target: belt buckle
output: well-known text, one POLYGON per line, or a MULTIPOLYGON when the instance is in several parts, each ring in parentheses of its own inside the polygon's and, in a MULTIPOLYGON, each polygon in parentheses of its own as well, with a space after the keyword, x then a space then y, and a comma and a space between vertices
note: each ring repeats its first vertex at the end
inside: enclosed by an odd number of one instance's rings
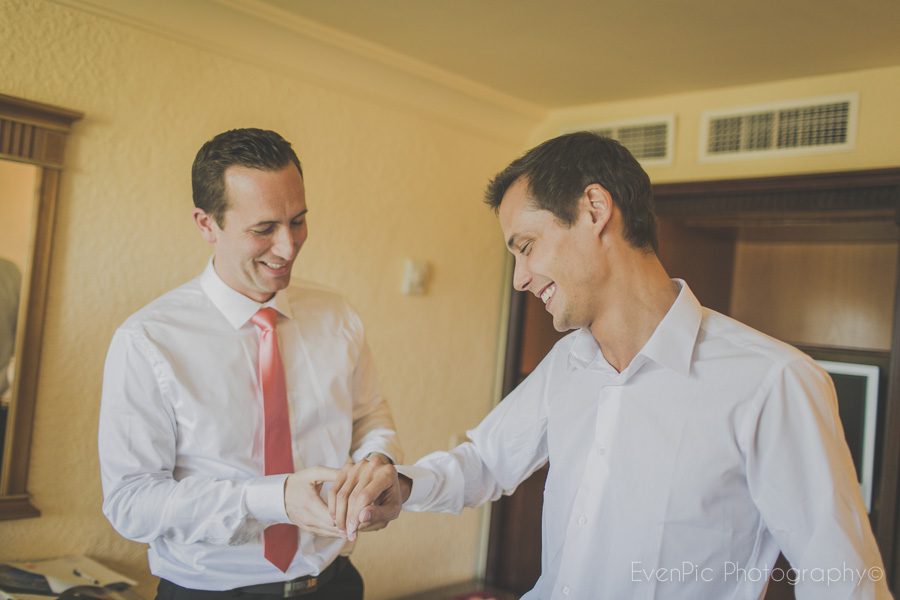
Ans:
POLYGON ((283 598, 288 598, 314 591, 317 586, 318 581, 316 577, 309 577, 298 580, 289 581, 284 583, 283 598))

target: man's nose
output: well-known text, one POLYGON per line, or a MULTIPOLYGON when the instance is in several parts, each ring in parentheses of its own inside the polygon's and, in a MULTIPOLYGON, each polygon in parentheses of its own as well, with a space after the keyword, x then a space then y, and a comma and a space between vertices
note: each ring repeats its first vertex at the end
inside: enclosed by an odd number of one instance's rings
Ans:
POLYGON ((532 279, 531 273, 527 270, 518 257, 515 260, 515 264, 513 280, 514 288, 519 291, 525 291, 528 287, 532 279))
POLYGON ((272 249, 273 254, 281 258, 288 259, 293 258, 297 250, 295 245, 293 236, 291 234, 290 228, 286 227, 279 227, 274 237, 272 249))

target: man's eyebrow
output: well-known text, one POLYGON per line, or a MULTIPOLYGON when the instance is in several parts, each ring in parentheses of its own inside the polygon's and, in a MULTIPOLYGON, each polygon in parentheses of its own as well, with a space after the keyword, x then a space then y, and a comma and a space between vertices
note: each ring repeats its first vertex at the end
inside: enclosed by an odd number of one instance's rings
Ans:
POLYGON ((520 236, 518 235, 520 234, 512 234, 508 239, 506 245, 511 252, 514 248, 515 244, 520 236))
MULTIPOLYGON (((249 226, 254 227, 265 225, 277 224, 280 221, 274 220, 263 220, 265 221, 260 221, 249 226)), ((299 212, 291 218, 292 221, 304 216, 308 213, 308 209, 304 209, 299 212)))

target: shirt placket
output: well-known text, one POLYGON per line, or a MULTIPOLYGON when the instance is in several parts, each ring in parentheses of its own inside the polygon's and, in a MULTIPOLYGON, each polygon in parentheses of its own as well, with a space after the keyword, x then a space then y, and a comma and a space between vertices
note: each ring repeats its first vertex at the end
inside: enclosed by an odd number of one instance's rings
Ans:
POLYGON ((585 461, 585 468, 567 524, 565 542, 558 575, 552 597, 560 600, 590 597, 592 591, 584 588, 586 583, 578 570, 585 556, 591 556, 591 548, 600 532, 594 530, 609 484, 611 451, 614 443, 615 426, 621 406, 623 377, 620 373, 606 379, 599 392, 594 436, 585 461))

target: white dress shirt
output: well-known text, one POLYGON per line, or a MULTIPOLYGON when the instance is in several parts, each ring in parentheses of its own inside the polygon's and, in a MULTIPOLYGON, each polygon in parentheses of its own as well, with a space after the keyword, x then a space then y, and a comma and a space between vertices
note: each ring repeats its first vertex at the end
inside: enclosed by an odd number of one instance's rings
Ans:
POLYGON ((339 469, 351 457, 355 462, 376 451, 398 461, 400 453, 388 405, 378 394, 375 373, 360 319, 341 297, 331 291, 308 284, 293 285, 262 305, 227 287, 210 264, 201 276, 166 294, 131 316, 115 333, 106 360, 100 418, 99 451, 104 498, 103 511, 117 531, 128 539, 148 543, 151 573, 188 588, 215 590, 286 580, 322 571, 341 553, 349 553, 343 540, 300 532, 299 550, 285 574, 263 557, 261 534, 266 525, 288 522, 283 495, 285 475, 263 476, 263 407, 257 372, 259 331, 249 320, 264 305, 278 310, 277 334, 285 373, 292 432, 294 470, 321 465, 339 469))
POLYGON ((415 482, 405 509, 456 512, 511 493, 521 481, 549 460, 542 519, 542 574, 527 599, 758 599, 764 594, 768 575, 796 577, 798 599, 889 598, 884 573, 839 420, 835 395, 829 376, 800 351, 700 305, 684 282, 679 282, 681 293, 636 358, 620 374, 607 363, 589 330, 578 330, 559 341, 534 372, 469 433, 470 441, 450 452, 436 452, 401 470, 415 482), (772 571, 780 548, 797 570, 796 574, 772 571))

